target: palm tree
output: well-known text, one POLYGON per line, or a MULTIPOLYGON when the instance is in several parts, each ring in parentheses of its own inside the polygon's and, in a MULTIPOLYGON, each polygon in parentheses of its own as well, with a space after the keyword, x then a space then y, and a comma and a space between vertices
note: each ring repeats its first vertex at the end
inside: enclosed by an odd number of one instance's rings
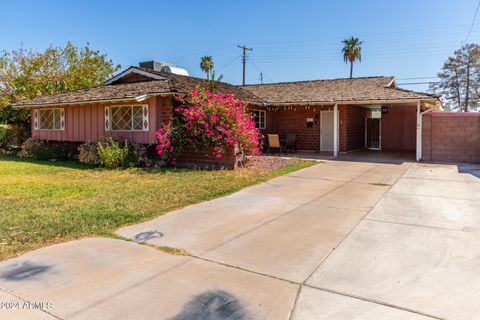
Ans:
POLYGON ((346 39, 341 42, 345 45, 344 46, 342 50, 344 60, 346 63, 350 62, 350 78, 352 78, 353 74, 353 64, 356 60, 361 61, 361 44, 364 42, 355 37, 351 37, 350 39, 346 39))
POLYGON ((210 78, 210 74, 214 67, 214 62, 212 56, 204 56, 202 57, 201 58, 200 67, 203 72, 206 73, 207 80, 208 79, 210 78))

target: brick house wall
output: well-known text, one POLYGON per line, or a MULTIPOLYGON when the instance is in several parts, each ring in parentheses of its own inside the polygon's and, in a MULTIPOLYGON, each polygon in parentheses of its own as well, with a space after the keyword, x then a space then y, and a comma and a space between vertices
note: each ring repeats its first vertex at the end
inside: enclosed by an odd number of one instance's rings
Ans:
MULTIPOLYGON (((272 107, 266 110, 266 129, 261 130, 262 134, 279 134, 281 138, 285 138, 287 133, 292 133, 296 134, 297 148, 299 150, 318 151, 320 148, 320 112, 323 110, 329 110, 334 108, 333 107, 295 106, 282 107, 272 107), (313 127, 307 129, 307 118, 314 118, 313 127)), ((253 109, 263 109, 261 108, 252 108, 253 109)))
POLYGON ((183 151, 181 155, 176 162, 178 167, 191 168, 223 169, 227 169, 231 170, 237 167, 237 162, 236 152, 235 148, 231 147, 226 151, 224 156, 220 159, 210 154, 206 154, 205 152, 200 150, 196 150, 192 148, 187 148, 183 151))
POLYGON ((426 161, 445 162, 455 162, 480 163, 480 113, 444 112, 424 113, 422 120, 422 160, 426 161))
MULTIPOLYGON (((298 150, 320 151, 320 131, 321 111, 332 111, 334 106, 289 106, 289 107, 251 108, 258 110, 266 110, 266 129, 261 130, 262 134, 279 134, 281 138, 285 138, 287 133, 295 133, 296 137, 298 150), (314 118, 313 128, 307 128, 307 118, 314 118)), ((365 123, 366 109, 360 106, 346 105, 339 105, 339 148, 341 152, 349 151, 363 148, 365 144, 365 123)))
POLYGON ((340 122, 339 135, 339 151, 344 152, 364 148, 365 146, 365 125, 366 109, 360 106, 346 105, 341 105, 339 108, 339 118, 340 122))

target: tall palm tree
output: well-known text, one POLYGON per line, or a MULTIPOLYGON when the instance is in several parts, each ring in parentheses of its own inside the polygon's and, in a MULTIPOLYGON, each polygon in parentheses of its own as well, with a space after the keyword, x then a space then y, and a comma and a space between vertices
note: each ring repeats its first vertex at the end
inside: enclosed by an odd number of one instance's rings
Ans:
POLYGON ((342 50, 344 60, 346 63, 350 62, 350 78, 352 78, 353 74, 353 64, 356 60, 361 61, 361 46, 363 42, 358 39, 360 38, 352 37, 344 40, 341 42, 345 45, 344 46, 342 50))
POLYGON ((214 62, 212 56, 204 56, 202 57, 201 58, 200 67, 203 72, 206 73, 207 80, 208 79, 210 78, 210 74, 214 67, 214 62))

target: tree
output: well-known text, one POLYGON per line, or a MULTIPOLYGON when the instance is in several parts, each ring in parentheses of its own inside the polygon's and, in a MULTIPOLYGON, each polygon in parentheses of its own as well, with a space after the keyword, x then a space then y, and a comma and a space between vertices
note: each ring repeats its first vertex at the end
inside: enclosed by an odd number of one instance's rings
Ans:
POLYGON ((49 47, 42 52, 22 49, 2 53, 0 60, 0 122, 15 123, 24 123, 28 121, 29 111, 24 109, 15 109, 10 106, 16 100, 57 93, 99 85, 112 76, 120 67, 107 58, 106 54, 102 54, 97 50, 92 50, 88 44, 82 48, 74 46, 70 41, 63 47, 49 47))
POLYGON ((207 80, 211 79, 210 78, 210 74, 212 71, 214 67, 214 63, 213 58, 212 56, 204 56, 202 57, 201 58, 200 67, 203 72, 207 74, 206 75, 207 80))
POLYGON ((445 62, 440 73, 436 74, 440 78, 440 82, 431 86, 430 89, 436 93, 440 93, 444 95, 445 105, 450 109, 467 112, 471 110, 476 110, 479 104, 480 94, 480 46, 476 44, 466 44, 454 52, 454 56, 449 57, 445 62))
POLYGON ((353 64, 356 60, 361 61, 361 46, 363 42, 359 40, 359 39, 355 37, 351 37, 351 38, 343 40, 342 43, 345 45, 342 49, 343 56, 344 60, 346 63, 350 62, 350 78, 352 78, 353 74, 353 64))

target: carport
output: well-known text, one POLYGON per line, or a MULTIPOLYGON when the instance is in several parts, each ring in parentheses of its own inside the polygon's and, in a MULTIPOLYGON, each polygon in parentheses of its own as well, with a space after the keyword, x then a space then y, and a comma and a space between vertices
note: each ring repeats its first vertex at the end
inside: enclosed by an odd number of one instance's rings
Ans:
POLYGON ((263 107, 256 106, 254 111, 257 125, 263 134, 279 134, 280 138, 285 138, 289 133, 296 136, 297 149, 303 152, 310 152, 337 157, 343 154, 361 150, 371 150, 414 154, 417 161, 421 159, 422 149, 421 138, 422 114, 442 107, 437 95, 406 90, 397 87, 393 77, 367 77, 361 78, 291 82, 244 86, 243 88, 266 101, 263 107))

